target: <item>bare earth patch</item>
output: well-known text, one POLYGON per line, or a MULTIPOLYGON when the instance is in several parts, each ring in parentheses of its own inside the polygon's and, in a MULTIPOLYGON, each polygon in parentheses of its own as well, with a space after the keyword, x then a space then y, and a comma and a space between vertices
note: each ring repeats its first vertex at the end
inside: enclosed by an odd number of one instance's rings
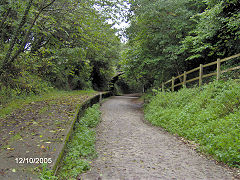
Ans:
POLYGON ((143 114, 141 110, 141 104, 136 97, 129 96, 114 97, 104 102, 101 108, 102 113, 102 121, 97 128, 97 136, 96 147, 99 154, 98 158, 93 161, 91 170, 86 173, 79 176, 79 179, 89 180, 100 179, 108 180, 129 179, 145 179, 165 179, 163 180, 172 179, 182 180, 184 179, 195 180, 200 179, 223 180, 234 179, 233 175, 228 169, 216 164, 215 160, 210 160, 195 151, 178 138, 168 133, 160 128, 154 127, 143 121, 143 114))
MULTIPOLYGON (((86 94, 77 94, 73 96, 58 97, 44 101, 33 102, 25 106, 21 109, 16 110, 5 118, 0 118, 1 129, 0 134, 0 143, 1 147, 0 152, 0 179, 20 180, 37 179, 37 174, 33 169, 40 165, 33 162, 36 162, 36 158, 51 158, 51 161, 56 161, 57 157, 57 151, 59 151, 59 147, 64 143, 62 139, 67 135, 69 127, 72 121, 78 105, 97 94, 97 93, 86 94), (25 158, 24 162, 19 158, 25 158), (29 158, 35 158, 30 161, 29 158)), ((49 163, 51 168, 52 163, 49 163)))

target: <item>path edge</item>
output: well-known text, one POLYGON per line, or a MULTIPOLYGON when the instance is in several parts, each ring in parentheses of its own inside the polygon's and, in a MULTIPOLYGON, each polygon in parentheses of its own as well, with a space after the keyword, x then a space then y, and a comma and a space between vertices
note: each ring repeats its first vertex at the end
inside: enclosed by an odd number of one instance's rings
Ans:
POLYGON ((69 127, 68 128, 67 132, 68 132, 63 141, 63 143, 62 143, 56 159, 53 163, 52 168, 50 167, 54 173, 55 175, 59 167, 59 165, 64 155, 64 150, 65 152, 66 145, 68 142, 70 138, 72 133, 74 130, 75 125, 83 115, 86 109, 97 103, 99 103, 104 99, 109 97, 113 95, 112 92, 102 92, 98 94, 82 103, 83 104, 78 104, 76 110, 75 115, 74 115, 71 123, 69 127))

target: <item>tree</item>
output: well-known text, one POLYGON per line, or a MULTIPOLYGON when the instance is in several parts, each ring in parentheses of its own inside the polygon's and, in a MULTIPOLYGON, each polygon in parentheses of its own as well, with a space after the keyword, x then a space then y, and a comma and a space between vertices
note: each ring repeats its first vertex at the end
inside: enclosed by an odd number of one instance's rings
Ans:
POLYGON ((7 0, 3 0, 0 5, 1 48, 0 55, 0 72, 1 85, 15 89, 27 89, 28 92, 34 89, 32 82, 39 78, 48 82, 55 87, 67 89, 78 89, 91 88, 93 82, 96 88, 106 88, 107 82, 114 71, 116 63, 118 59, 118 47, 121 41, 115 35, 116 31, 107 23, 107 19, 111 18, 113 14, 111 10, 117 11, 119 0, 114 0, 110 1, 104 0, 93 0, 89 1, 85 0, 33 0, 23 1, 19 0, 15 1, 7 0), (102 82, 98 82, 95 78, 102 78, 102 82))
MULTIPOLYGON (((23 52, 28 42, 31 31, 36 22, 40 15, 44 10, 45 9, 50 6, 56 1, 54 0, 52 0, 48 3, 45 2, 39 3, 40 9, 39 7, 38 11, 32 21, 29 25, 25 30, 25 32, 21 39, 22 41, 20 42, 18 47, 16 47, 19 34, 21 34, 22 29, 25 24, 26 24, 30 11, 31 8, 33 4, 33 0, 28 0, 30 1, 26 4, 26 8, 24 12, 24 13, 20 19, 19 24, 15 29, 13 35, 10 37, 9 42, 10 40, 10 45, 3 61, 2 69, 6 70, 10 70, 11 66, 11 65, 19 55, 22 51, 23 52)), ((4 12, 6 13, 4 14, 8 14, 8 12, 4 12)), ((10 7, 6 9, 8 9, 7 11, 9 10, 10 7)))
POLYGON ((183 41, 180 52, 182 54, 188 54, 188 60, 199 62, 209 62, 216 58, 229 56, 238 53, 240 49, 238 45, 240 42, 240 12, 239 8, 240 2, 236 0, 219 0, 221 1, 205 0, 207 7, 202 13, 197 14, 193 17, 197 24, 196 26, 183 41))
POLYGON ((126 33, 129 40, 128 44, 129 48, 125 54, 126 54, 124 62, 126 73, 131 77, 137 79, 141 79, 142 84, 146 87, 159 86, 161 82, 169 79, 173 76, 180 74, 185 69, 185 60, 186 56, 179 56, 179 53, 181 42, 190 31, 194 28, 196 24, 190 17, 202 10, 204 5, 201 1, 189 0, 170 0, 166 1, 158 0, 151 1, 145 0, 136 0, 132 1, 130 17, 131 26, 127 29, 126 33))

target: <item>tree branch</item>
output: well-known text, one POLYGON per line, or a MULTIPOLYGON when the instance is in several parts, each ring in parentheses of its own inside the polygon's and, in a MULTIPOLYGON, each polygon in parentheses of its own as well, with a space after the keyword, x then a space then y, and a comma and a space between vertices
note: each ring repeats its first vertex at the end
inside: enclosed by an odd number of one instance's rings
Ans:
POLYGON ((22 18, 20 23, 19 23, 18 27, 15 32, 13 36, 13 38, 10 44, 10 46, 4 60, 3 64, 3 68, 5 68, 6 65, 7 67, 9 63, 8 62, 10 58, 12 53, 17 40, 18 34, 19 34, 21 29, 26 22, 27 18, 28 15, 33 2, 33 0, 29 0, 29 2, 22 18))
POLYGON ((25 47, 29 38, 29 36, 33 27, 35 24, 40 15, 44 10, 45 9, 53 4, 56 0, 52 0, 50 3, 45 6, 44 6, 41 8, 40 9, 38 13, 35 17, 28 30, 24 37, 24 39, 19 48, 11 58, 10 57, 9 64, 13 63, 16 58, 17 58, 20 53, 24 51, 24 47, 25 47))

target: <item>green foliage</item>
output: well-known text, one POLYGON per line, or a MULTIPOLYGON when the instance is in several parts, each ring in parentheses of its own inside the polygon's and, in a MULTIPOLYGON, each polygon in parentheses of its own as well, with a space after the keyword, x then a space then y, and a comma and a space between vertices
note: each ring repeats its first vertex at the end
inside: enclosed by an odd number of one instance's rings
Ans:
POLYGON ((204 64, 215 61, 217 58, 221 58, 236 54, 240 51, 239 45, 240 23, 239 19, 240 15, 239 11, 240 1, 234 0, 170 0, 166 1, 160 0, 135 0, 131 2, 131 6, 129 16, 130 26, 125 32, 129 40, 122 56, 122 66, 127 78, 134 80, 141 84, 146 88, 150 88, 159 87, 161 83, 171 79, 172 76, 178 76, 184 72, 197 67, 201 64, 204 64))
POLYGON ((117 6, 120 2, 118 0, 109 2, 104 0, 81 1, 75 0, 37 0, 21 1, 3 0, 0 5, 0 72, 1 94, 9 94, 9 99, 15 96, 15 90, 19 96, 33 93, 38 94, 44 92, 49 87, 54 87, 67 90, 84 89, 89 89, 94 87, 96 89, 106 89, 108 81, 114 73, 119 56, 118 49, 120 42, 119 38, 115 35, 116 31, 106 21, 118 10, 117 6))
POLYGON ((93 107, 92 108, 88 108, 85 112, 85 115, 81 118, 79 122, 79 126, 85 126, 89 128, 93 128, 96 127, 96 126, 99 122, 100 118, 99 120, 101 112, 97 109, 99 109, 99 105, 93 105, 93 107))
POLYGON ((150 88, 153 86, 157 86, 163 81, 165 81, 183 71, 185 67, 184 60, 185 62, 185 57, 181 57, 178 53, 180 49, 181 42, 190 30, 191 31, 195 26, 195 22, 192 21, 190 17, 199 12, 204 5, 202 1, 188 0, 171 0, 167 1, 157 0, 153 1, 143 0, 137 0, 132 3, 131 10, 133 15, 130 15, 131 26, 125 31, 129 39, 128 45, 123 55, 123 59, 122 63, 124 66, 124 70, 129 78, 139 80, 146 88, 150 88))
POLYGON ((188 89, 184 88, 176 92, 159 92, 156 96, 152 98, 150 103, 145 107, 145 118, 155 125, 163 127, 172 133, 185 137, 199 144, 201 150, 208 153, 213 156, 218 160, 228 164, 229 165, 239 167, 240 157, 240 133, 239 129, 240 121, 240 84, 239 80, 231 80, 227 82, 214 82, 199 88, 188 89))
POLYGON ((5 83, 1 83, 0 81, 1 88, 0 86, 0 105, 3 106, 12 101, 17 99, 21 99, 34 94, 37 95, 46 93, 47 91, 51 91, 52 89, 51 84, 43 80, 38 76, 33 74, 31 74, 25 71, 20 73, 22 74, 15 78, 12 78, 10 82, 8 80, 8 82, 12 84, 6 85, 5 83))
POLYGON ((42 167, 40 175, 39 179, 40 178, 42 180, 53 180, 58 178, 53 174, 54 172, 47 167, 47 164, 43 164, 42 167))
POLYGON ((95 131, 91 128, 96 127, 100 120, 100 116, 99 105, 96 104, 89 108, 85 111, 84 115, 76 125, 72 136, 69 143, 67 144, 67 148, 66 153, 60 168, 58 172, 58 175, 59 179, 74 179, 80 174, 90 169, 90 163, 89 159, 96 157, 95 144, 95 131))
POLYGON ((214 57, 224 57, 238 53, 240 49, 238 45, 240 40, 239 37, 240 30, 239 32, 240 25, 239 16, 239 1, 233 0, 222 0, 218 1, 206 0, 205 1, 208 7, 205 10, 205 11, 195 15, 191 18, 197 23, 196 27, 185 38, 182 44, 181 50, 178 52, 182 53, 184 52, 190 55, 188 60, 198 59, 206 59, 209 61, 214 57))

